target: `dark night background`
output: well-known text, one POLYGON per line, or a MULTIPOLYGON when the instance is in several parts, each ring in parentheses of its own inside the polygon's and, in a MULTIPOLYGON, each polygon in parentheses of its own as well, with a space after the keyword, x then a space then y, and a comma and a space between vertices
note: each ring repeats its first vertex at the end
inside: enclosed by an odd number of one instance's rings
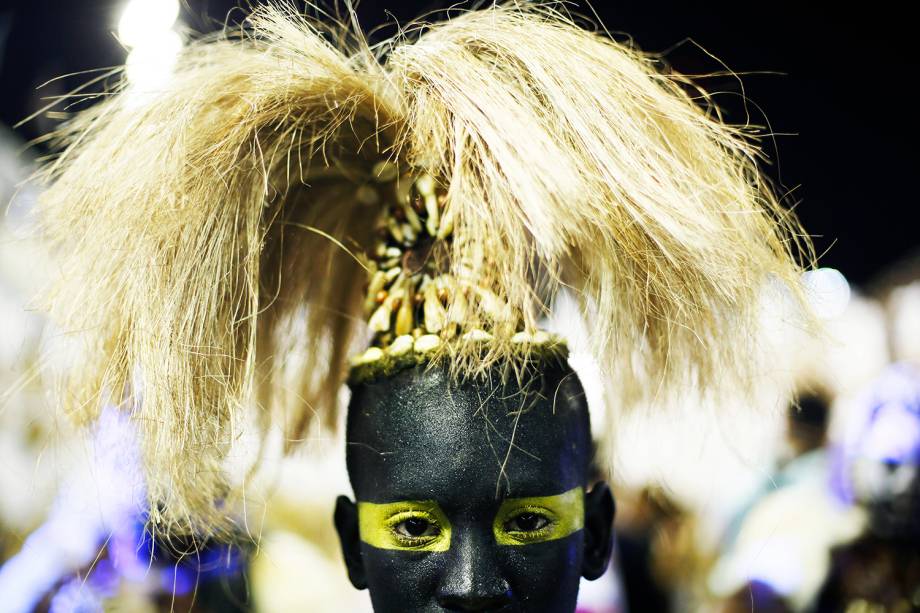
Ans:
MULTIPOLYGON (((647 52, 666 52, 666 59, 679 73, 698 74, 724 70, 707 52, 742 76, 752 123, 768 126, 777 136, 765 148, 774 162, 766 171, 788 191, 808 232, 814 235, 821 265, 839 268, 855 285, 872 288, 897 262, 915 254, 918 246, 913 217, 915 210, 913 148, 916 136, 913 67, 915 32, 905 9, 878 3, 835 4, 826 9, 806 3, 647 2, 595 0, 594 9, 611 32, 627 33, 647 52)), ((122 0, 5 0, 0 11, 0 121, 10 127, 37 109, 45 97, 62 94, 89 78, 85 75, 58 82, 37 91, 39 85, 59 75, 119 64, 126 55, 113 36, 122 0)), ((357 12, 366 30, 394 18, 403 23, 422 11, 444 7, 448 2, 361 1, 357 12)), ((235 0, 183 0, 182 22, 196 32, 218 28, 229 11, 241 3, 235 0)), ((723 92, 715 98, 731 123, 745 122, 746 111, 737 79, 728 76, 703 79, 707 91, 723 92)), ((53 125, 54 118, 42 117, 15 129, 23 139, 33 139, 53 125)), ((573 3, 570 7, 586 15, 591 13, 584 3, 573 3)), ((238 9, 230 20, 238 21, 243 11, 238 9)))

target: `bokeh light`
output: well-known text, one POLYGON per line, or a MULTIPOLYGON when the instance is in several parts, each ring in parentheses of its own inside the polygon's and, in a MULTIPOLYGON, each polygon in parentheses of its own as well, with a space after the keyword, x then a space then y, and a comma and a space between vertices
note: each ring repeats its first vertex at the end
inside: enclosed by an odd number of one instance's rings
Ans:
POLYGON ((803 273, 802 281, 810 302, 816 314, 823 319, 832 319, 837 317, 845 311, 851 296, 851 291, 849 283, 842 273, 832 268, 819 268, 803 273))

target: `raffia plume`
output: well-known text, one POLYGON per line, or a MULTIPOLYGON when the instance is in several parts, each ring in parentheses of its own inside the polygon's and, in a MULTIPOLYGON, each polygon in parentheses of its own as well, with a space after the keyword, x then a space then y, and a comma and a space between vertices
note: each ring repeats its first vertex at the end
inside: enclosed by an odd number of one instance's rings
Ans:
POLYGON ((366 273, 382 210, 381 172, 430 177, 440 216, 449 216, 451 240, 445 256, 453 278, 476 280, 462 301, 432 298, 436 283, 409 297, 426 320, 391 319, 387 325, 417 327, 438 340, 433 358, 449 358, 457 373, 474 373, 502 360, 524 358, 535 343, 514 342, 534 335, 559 286, 573 288, 591 325, 596 359, 625 375, 624 397, 635 397, 650 381, 686 383, 688 372, 700 383, 742 377, 760 290, 770 277, 797 291, 797 268, 789 254, 797 228, 758 173, 756 143, 692 100, 679 78, 659 73, 653 60, 604 36, 581 29, 547 6, 508 5, 462 14, 447 22, 411 29, 407 37, 370 49, 359 34, 328 36, 313 22, 270 6, 257 9, 243 34, 202 41, 186 48, 167 87, 138 103, 129 88, 76 118, 61 137, 68 148, 48 169, 41 211, 48 237, 60 255, 61 281, 47 301, 62 330, 86 341, 86 354, 68 376, 65 399, 70 410, 88 421, 108 402, 132 411, 141 429, 153 518, 176 530, 218 530, 243 492, 231 486, 221 466, 245 415, 256 414, 263 425, 282 424, 293 441, 315 415, 331 423, 357 332, 366 331, 366 273), (451 343, 451 321, 488 332, 488 344, 451 343))

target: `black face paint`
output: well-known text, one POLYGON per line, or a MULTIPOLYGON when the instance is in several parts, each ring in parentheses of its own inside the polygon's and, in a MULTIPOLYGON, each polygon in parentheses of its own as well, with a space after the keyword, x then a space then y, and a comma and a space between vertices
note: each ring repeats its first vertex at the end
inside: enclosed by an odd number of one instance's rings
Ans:
POLYGON ((613 504, 606 486, 584 495, 591 444, 584 394, 578 379, 567 367, 549 368, 522 388, 515 382, 468 380, 453 385, 444 370, 419 367, 354 389, 348 417, 348 467, 358 506, 341 497, 335 516, 351 578, 356 587, 368 586, 376 613, 420 611, 513 611, 570 613, 574 610, 580 576, 598 577, 609 555, 613 504))

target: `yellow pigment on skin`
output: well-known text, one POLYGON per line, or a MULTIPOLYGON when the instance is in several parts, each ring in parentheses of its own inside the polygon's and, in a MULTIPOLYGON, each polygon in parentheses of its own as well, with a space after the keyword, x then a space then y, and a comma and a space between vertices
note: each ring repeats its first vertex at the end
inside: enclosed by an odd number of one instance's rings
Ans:
MULTIPOLYGON (((411 551, 442 552, 449 550, 451 542, 451 524, 437 503, 433 501, 400 501, 389 503, 358 502, 358 518, 360 538, 365 543, 380 549, 411 551), (400 534, 396 529, 402 522, 414 518, 426 521, 433 527, 432 534, 415 537, 400 534)), ((524 545, 549 541, 564 538, 583 528, 584 520, 584 488, 577 487, 557 495, 519 498, 510 498, 503 501, 493 522, 493 532, 497 545, 524 545), (518 515, 532 512, 548 520, 546 525, 531 531, 514 530, 508 526, 518 515)))

